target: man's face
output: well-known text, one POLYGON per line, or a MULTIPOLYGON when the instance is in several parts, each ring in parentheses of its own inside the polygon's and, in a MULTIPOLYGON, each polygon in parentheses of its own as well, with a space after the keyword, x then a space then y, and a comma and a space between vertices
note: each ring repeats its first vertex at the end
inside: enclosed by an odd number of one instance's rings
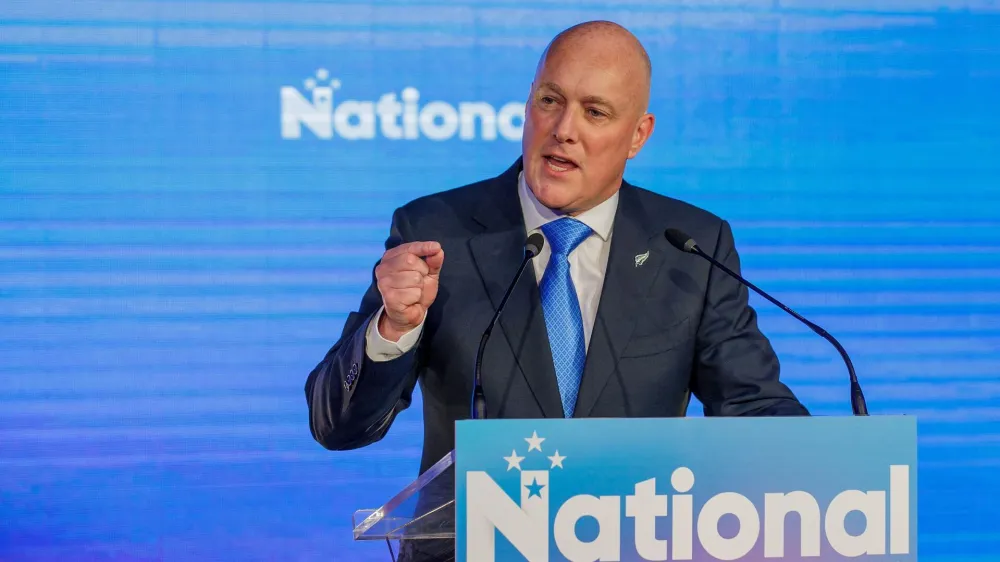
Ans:
POLYGON ((567 45, 549 54, 535 77, 527 104, 522 143, 525 177, 534 195, 546 206, 570 214, 578 214, 604 201, 619 189, 626 161, 636 155, 652 131, 653 117, 645 112, 642 85, 634 67, 615 55, 614 47, 601 46, 599 40, 585 44, 567 45))

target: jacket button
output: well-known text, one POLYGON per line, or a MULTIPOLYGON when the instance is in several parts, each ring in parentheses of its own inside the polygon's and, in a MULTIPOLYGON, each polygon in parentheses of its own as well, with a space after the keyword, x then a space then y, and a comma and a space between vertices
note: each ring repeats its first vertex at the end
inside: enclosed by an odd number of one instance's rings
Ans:
POLYGON ((359 366, 355 361, 351 366, 347 375, 345 378, 344 385, 345 389, 350 390, 354 384, 358 376, 359 370, 359 366))

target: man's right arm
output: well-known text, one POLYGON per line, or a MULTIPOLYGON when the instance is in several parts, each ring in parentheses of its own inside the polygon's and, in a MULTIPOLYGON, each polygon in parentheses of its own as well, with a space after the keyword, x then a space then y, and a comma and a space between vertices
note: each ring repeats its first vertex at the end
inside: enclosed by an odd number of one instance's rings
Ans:
MULTIPOLYGON (((396 415, 410 405, 418 371, 416 356, 419 337, 422 331, 422 324, 408 331, 395 343, 379 335, 378 323, 385 310, 382 292, 376 275, 381 273, 383 286, 394 273, 377 264, 372 282, 365 294, 358 311, 349 315, 339 340, 309 375, 305 387, 312 436, 324 447, 335 450, 355 449, 380 440, 384 436, 396 415)), ((386 242, 387 252, 380 264, 385 262, 405 240, 406 223, 398 211, 394 216, 389 238, 386 242)), ((390 297, 395 307, 396 298, 390 297)))

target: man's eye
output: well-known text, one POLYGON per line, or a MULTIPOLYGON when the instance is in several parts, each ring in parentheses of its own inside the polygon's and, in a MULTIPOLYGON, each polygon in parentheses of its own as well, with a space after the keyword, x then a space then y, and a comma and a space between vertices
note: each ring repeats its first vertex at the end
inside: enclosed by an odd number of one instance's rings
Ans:
POLYGON ((594 109, 588 109, 588 113, 591 117, 598 118, 604 117, 605 115, 604 113, 598 110, 594 109))
POLYGON ((546 104, 550 104, 555 102, 554 98, 550 96, 543 96, 541 99, 542 103, 546 104))

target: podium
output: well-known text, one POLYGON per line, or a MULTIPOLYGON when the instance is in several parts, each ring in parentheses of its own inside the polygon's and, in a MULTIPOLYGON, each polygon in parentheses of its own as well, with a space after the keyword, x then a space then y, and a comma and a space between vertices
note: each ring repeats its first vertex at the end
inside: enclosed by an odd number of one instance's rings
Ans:
POLYGON ((569 560, 573 561, 720 560, 815 560, 820 562, 870 560, 917 561, 916 419, 905 416, 863 417, 477 420, 456 422, 455 449, 379 508, 354 512, 355 540, 401 541, 401 548, 413 550, 399 560, 485 562, 569 560))
POLYGON ((390 558, 395 560, 396 556, 392 549, 391 540, 400 541, 401 549, 415 550, 419 556, 403 556, 419 560, 455 560, 455 467, 456 453, 454 449, 378 509, 360 509, 353 514, 353 531, 355 540, 366 541, 385 541, 389 547, 390 558))

